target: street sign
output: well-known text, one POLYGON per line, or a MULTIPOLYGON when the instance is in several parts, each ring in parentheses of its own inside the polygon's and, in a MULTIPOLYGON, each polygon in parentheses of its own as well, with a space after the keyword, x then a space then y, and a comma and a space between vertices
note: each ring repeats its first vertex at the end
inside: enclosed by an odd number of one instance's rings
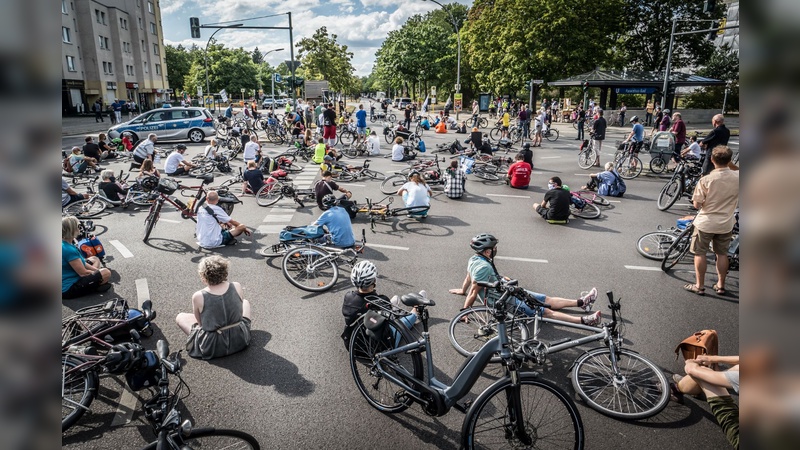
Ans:
POLYGON ((431 86, 430 90, 432 98, 436 96, 436 88, 435 86, 431 86))
POLYGON ((455 90, 456 92, 460 92, 461 85, 459 84, 455 84, 455 90))
POLYGON ((294 60, 296 61, 286 60, 284 61, 287 66, 287 67, 291 72, 293 69, 293 65, 295 70, 300 67, 301 64, 300 61, 294 60))
POLYGON ((282 78, 280 74, 279 73, 275 73, 274 76, 274 80, 276 83, 280 83, 282 82, 282 78))
POLYGON ((454 106, 457 111, 462 109, 462 100, 463 98, 461 93, 455 93, 454 96, 454 106))
POLYGON ((656 92, 656 88, 652 87, 648 87, 644 88, 637 87, 635 88, 615 88, 615 92, 618 94, 652 94, 656 92))
POLYGON ((240 91, 243 95, 244 94, 246 90, 245 88, 241 88, 240 91))
POLYGON ((540 79, 537 79, 533 80, 534 85, 535 84, 539 84, 540 85, 544 83, 544 80, 540 79))
POLYGON ((202 97, 203 95, 203 91, 202 87, 197 86, 197 93, 198 97, 202 97))

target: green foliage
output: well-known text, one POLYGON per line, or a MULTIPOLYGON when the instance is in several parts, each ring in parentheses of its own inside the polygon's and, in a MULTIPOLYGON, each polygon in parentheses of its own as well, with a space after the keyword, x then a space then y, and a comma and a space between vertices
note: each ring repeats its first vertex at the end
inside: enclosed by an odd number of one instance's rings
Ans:
POLYGON ((298 49, 298 58, 302 63, 302 71, 306 79, 327 80, 333 91, 344 92, 352 86, 352 75, 355 70, 351 63, 354 54, 348 51, 348 46, 337 44, 337 35, 333 34, 329 35, 326 27, 318 28, 311 38, 303 38, 295 45, 298 49))
MULTIPOLYGON (((240 89, 244 88, 250 91, 259 87, 258 75, 260 70, 253 62, 251 53, 241 48, 235 49, 226 49, 224 45, 213 42, 208 47, 208 74, 210 91, 216 93, 224 89, 232 96, 240 95, 240 89)), ((206 92, 204 59, 200 57, 193 62, 189 72, 184 79, 184 89, 189 92, 196 92, 198 85, 206 92)))
MULTIPOLYGON (((730 89, 725 107, 726 111, 739 111, 739 55, 726 47, 716 49, 708 60, 706 65, 698 71, 698 75, 722 80, 730 83, 730 89)), ((725 87, 708 87, 699 90, 689 95, 686 101, 686 107, 706 109, 722 109, 725 92, 725 87)))
POLYGON ((192 64, 192 55, 181 45, 174 47, 170 45, 165 45, 165 61, 167 68, 167 77, 169 85, 174 89, 180 89, 183 85, 184 79, 189 72, 192 64))

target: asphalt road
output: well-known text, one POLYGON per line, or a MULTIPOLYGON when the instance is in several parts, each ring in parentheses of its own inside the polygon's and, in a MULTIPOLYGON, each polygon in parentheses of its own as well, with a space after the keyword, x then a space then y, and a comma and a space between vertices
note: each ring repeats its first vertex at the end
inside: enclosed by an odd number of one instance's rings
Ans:
MULTIPOLYGON (((190 312, 191 293, 203 287, 195 271, 198 260, 214 252, 232 259, 230 280, 241 282, 253 308, 253 340, 247 351, 208 363, 186 358, 183 376, 193 392, 183 402, 185 416, 198 426, 241 429, 257 437, 263 448, 369 449, 374 448, 457 448, 463 415, 454 410, 442 418, 427 417, 418 406, 396 415, 384 415, 371 408, 356 389, 340 336, 343 326, 340 301, 350 287, 346 272, 332 291, 315 295, 295 289, 281 275, 278 259, 268 261, 256 254, 259 248, 277 241, 275 231, 285 225, 308 225, 321 212, 313 205, 300 209, 290 205, 261 209, 252 197, 243 197, 244 203, 236 206, 232 217, 258 230, 250 238, 240 239, 238 245, 210 251, 199 249, 193 238, 193 224, 166 207, 149 243, 142 243, 144 211, 115 209, 97 221, 99 237, 107 248, 107 264, 113 271, 113 289, 101 295, 63 302, 63 313, 120 296, 135 305, 148 292, 158 313, 155 335, 142 343, 153 349, 157 339, 166 339, 174 351, 182 348, 186 338, 173 322, 177 312, 190 312)), ((366 228, 368 248, 363 257, 377 263, 380 277, 377 290, 390 296, 425 289, 438 304, 431 309, 431 336, 437 376, 448 382, 464 360, 451 346, 446 332, 449 321, 459 310, 464 298, 448 294, 448 288, 459 287, 464 277, 471 236, 488 231, 500 238, 498 257, 497 270, 533 290, 572 299, 593 286, 622 298, 627 347, 648 357, 670 374, 683 369, 673 350, 682 339, 700 329, 713 328, 719 332, 721 355, 739 352, 738 271, 730 274, 727 297, 718 297, 709 289, 715 277, 707 276, 707 296, 698 298, 680 287, 694 278, 688 258, 668 275, 657 269, 659 263, 642 258, 634 248, 638 237, 690 213, 686 200, 664 213, 657 210, 655 200, 666 178, 644 174, 628 183, 628 193, 596 220, 573 219, 566 227, 546 224, 530 207, 543 197, 548 177, 558 175, 571 187, 583 185, 589 172, 577 168, 577 143, 572 125, 557 125, 562 138, 536 149, 531 189, 522 191, 470 177, 465 198, 453 201, 436 191, 428 219, 423 222, 409 219, 380 222, 372 234, 363 218, 353 224, 358 236, 366 228)), ((729 448, 705 403, 688 397, 684 405, 670 404, 659 416, 635 423, 608 418, 584 406, 576 397, 586 430, 587 449, 656 448, 660 449, 729 448)), ((155 438, 133 397, 123 393, 124 380, 105 376, 91 412, 63 436, 63 448, 136 448, 155 438)), ((571 362, 588 346, 552 355, 544 366, 532 367, 573 394, 567 374, 571 362)), ((376 181, 365 181, 348 186, 357 200, 382 198, 376 181)), ((625 129, 612 127, 601 161, 608 161, 625 129)), ((472 390, 473 398, 498 377, 498 370, 490 367, 472 390)), ((372 167, 386 173, 403 167, 387 159, 373 158, 372 167)), ((464 136, 424 134, 429 148, 464 136)), ((547 335, 555 338, 572 335, 570 331, 553 329, 547 335)), ((603 294, 595 306, 610 317, 603 294)), ((202 145, 189 145, 188 156, 201 152, 202 145)), ((118 171, 128 167, 113 163, 108 166, 118 171)), ((271 155, 281 150, 267 147, 271 155)), ((309 167, 302 174, 317 173, 309 167)))

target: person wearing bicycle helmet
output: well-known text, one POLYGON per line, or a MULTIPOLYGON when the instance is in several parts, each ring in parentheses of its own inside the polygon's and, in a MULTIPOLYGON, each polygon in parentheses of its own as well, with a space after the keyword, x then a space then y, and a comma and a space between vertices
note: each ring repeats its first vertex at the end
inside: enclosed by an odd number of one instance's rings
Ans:
POLYGON ((641 149, 643 143, 644 135, 644 126, 640 122, 638 116, 635 115, 631 117, 630 122, 632 125, 632 129, 628 136, 625 140, 625 143, 629 141, 634 143, 634 146, 632 152, 637 155, 641 149))
MULTIPOLYGON (((397 301, 391 300, 386 296, 378 294, 376 290, 377 272, 376 266, 370 260, 361 260, 353 268, 350 275, 351 282, 356 289, 345 294, 342 307, 342 312, 345 322, 345 327, 341 336, 347 349, 349 350, 349 343, 353 330, 358 324, 358 319, 369 310, 392 310, 397 301)), ((418 316, 416 306, 410 314, 400 317, 399 321, 404 324, 410 330, 416 322, 418 316)), ((420 291, 420 295, 426 296, 425 291, 420 291)))
POLYGON ((184 155, 187 148, 185 144, 178 144, 174 152, 170 153, 165 162, 164 169, 167 176, 178 176, 188 174, 189 170, 195 167, 195 165, 189 161, 185 159, 184 155))
POLYGON ((670 129, 671 123, 670 113, 670 109, 664 109, 663 112, 663 116, 659 125, 659 131, 667 131, 670 129))
MULTIPOLYGON (((467 295, 462 310, 472 307, 476 299, 490 307, 501 295, 495 290, 478 286, 479 282, 492 283, 508 277, 501 277, 494 264, 499 241, 494 235, 487 233, 480 233, 471 239, 470 246, 475 253, 468 261, 467 274, 461 288, 450 289, 450 294, 467 295)), ((549 308, 539 307, 539 312, 545 317, 572 323, 578 323, 593 326, 599 323, 601 315, 600 311, 579 317, 557 311, 563 308, 578 307, 587 312, 591 310, 597 297, 597 291, 595 287, 576 300, 548 296, 530 291, 526 291, 538 301, 549 306, 549 308)), ((529 316, 534 316, 538 312, 518 299, 513 299, 519 309, 529 316)))
POLYGON ((519 152, 522 156, 522 160, 530 165, 531 168, 533 168, 533 152, 531 149, 531 144, 527 142, 523 144, 523 149, 519 152))
POLYGON ((323 206, 327 208, 311 225, 314 226, 324 226, 329 231, 333 245, 342 248, 350 248, 355 246, 355 236, 352 227, 350 217, 347 211, 339 205, 334 195, 328 194, 323 197, 322 202, 323 206))

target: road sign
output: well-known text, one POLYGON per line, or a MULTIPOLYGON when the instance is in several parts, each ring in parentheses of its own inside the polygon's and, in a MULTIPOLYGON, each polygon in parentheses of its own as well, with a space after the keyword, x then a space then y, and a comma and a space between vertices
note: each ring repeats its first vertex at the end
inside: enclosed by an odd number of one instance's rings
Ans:
POLYGON ((280 74, 279 73, 275 73, 274 76, 274 80, 276 83, 280 83, 282 82, 282 78, 280 74))
POLYGON ((198 97, 202 97, 203 95, 203 91, 202 87, 198 86, 197 89, 197 93, 198 97))
POLYGON ((287 66, 287 67, 291 72, 293 69, 293 65, 295 70, 300 67, 301 64, 300 61, 294 60, 296 61, 286 60, 284 61, 287 66))
POLYGON ((455 84, 455 90, 456 92, 460 92, 461 85, 459 84, 455 84))
POLYGON ((457 111, 462 109, 462 100, 463 98, 461 93, 455 93, 454 96, 454 102, 455 110, 457 110, 457 111))
POLYGON ((535 84, 539 84, 540 85, 544 83, 544 80, 540 79, 537 79, 533 80, 534 85, 535 84))
POLYGON ((243 95, 244 94, 246 90, 245 88, 241 88, 240 91, 243 95))
POLYGON ((430 90, 432 98, 436 96, 436 88, 435 86, 431 86, 430 90))
POLYGON ((642 88, 615 88, 615 92, 618 94, 652 94, 656 92, 656 88, 652 87, 642 88))

